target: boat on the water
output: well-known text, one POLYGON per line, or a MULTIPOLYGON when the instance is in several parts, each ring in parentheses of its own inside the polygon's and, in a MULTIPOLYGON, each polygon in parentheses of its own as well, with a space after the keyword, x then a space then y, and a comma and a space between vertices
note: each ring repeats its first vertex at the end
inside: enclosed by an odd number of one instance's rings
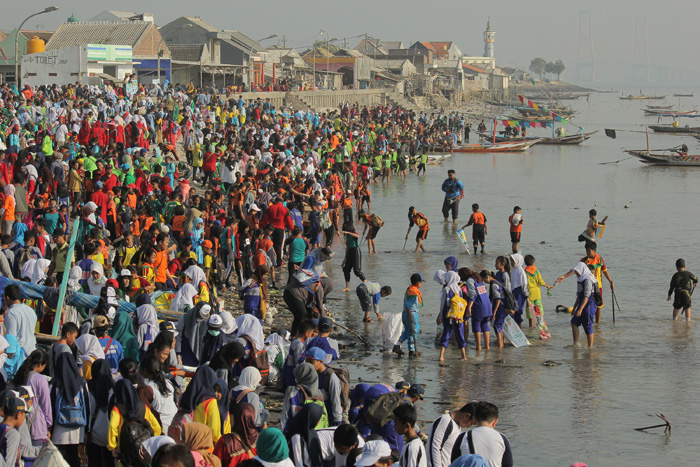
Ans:
MULTIPOLYGON (((524 141, 536 141, 536 144, 555 145, 575 145, 580 144, 589 139, 594 134, 598 131, 594 131, 592 132, 572 135, 551 137, 545 137, 541 138, 533 137, 520 138, 508 137, 501 135, 496 135, 495 140, 498 143, 524 141)), ((493 134, 482 133, 478 133, 481 138, 488 140, 493 140, 493 134)))
POLYGON ((677 93, 673 95, 675 96, 673 97, 694 97, 694 93, 685 94, 681 94, 677 93))
POLYGON ((695 127, 685 126, 683 127, 679 126, 675 126, 672 124, 664 124, 660 125, 649 125, 650 129, 657 133, 676 134, 696 134, 700 135, 700 127, 695 127))
POLYGON ((658 109, 644 109, 646 116, 676 117, 696 117, 700 116, 697 110, 683 111, 668 110, 658 109))
POLYGON ((624 100, 657 100, 664 99, 666 98, 665 94, 664 96, 652 95, 629 95, 625 96, 620 96, 619 99, 624 100))
POLYGON ((451 151, 458 153, 478 153, 501 152, 522 152, 527 150, 531 146, 540 142, 541 138, 533 140, 523 141, 497 142, 466 144, 458 145, 453 147, 451 151))
POLYGON ((447 154, 437 154, 427 155, 427 164, 431 165, 435 165, 440 163, 444 161, 444 160, 453 156, 453 154, 449 153, 447 154))
POLYGON ((644 163, 651 165, 680 166, 695 166, 700 167, 700 155, 690 155, 685 153, 680 150, 663 151, 635 150, 626 150, 625 152, 640 159, 644 163))

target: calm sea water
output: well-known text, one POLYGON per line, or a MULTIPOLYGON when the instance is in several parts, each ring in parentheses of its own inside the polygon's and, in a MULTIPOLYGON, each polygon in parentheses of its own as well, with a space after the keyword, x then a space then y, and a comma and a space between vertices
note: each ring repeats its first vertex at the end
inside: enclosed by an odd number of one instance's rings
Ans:
MULTIPOLYGON (((405 183, 393 178, 391 186, 372 185, 373 210, 387 222, 377 237, 378 256, 363 252, 363 266, 368 278, 393 287, 395 293, 381 304, 383 313, 400 312, 403 294, 414 271, 430 279, 448 255, 457 255, 462 266, 493 269, 496 255, 510 253, 508 218, 515 204, 523 208, 522 254, 533 254, 547 283, 569 270, 586 253, 576 237, 585 229, 588 209, 596 208, 601 218, 608 214, 607 231, 598 246, 615 283, 620 307, 613 325, 610 290, 606 280, 603 322, 596 327, 595 349, 566 348, 572 341, 568 314, 556 314, 556 304, 571 306, 575 298, 575 278, 570 278, 543 297, 545 316, 553 338, 542 342, 534 330, 526 330, 531 347, 496 349, 477 353, 470 335, 467 363, 458 360, 458 350, 449 347, 446 364, 439 366, 434 341, 440 288, 431 279, 423 285, 424 304, 420 317, 419 349, 424 355, 416 361, 381 353, 381 323, 364 324, 354 289, 359 282, 353 275, 350 293, 333 293, 342 300, 330 303, 334 313, 373 343, 369 352, 359 346, 345 353, 343 364, 351 370, 353 381, 394 383, 403 379, 426 385, 426 399, 418 404, 420 420, 432 420, 447 410, 473 400, 490 400, 500 407, 499 428, 509 436, 518 465, 569 465, 580 460, 594 466, 688 465, 697 460, 700 404, 696 391, 700 384, 697 362, 700 355, 700 304, 696 309, 696 322, 672 321, 666 294, 676 258, 685 257, 690 271, 700 274, 698 203, 700 168, 649 167, 633 159, 606 165, 599 164, 627 158, 622 149, 645 148, 645 134, 620 133, 615 141, 604 136, 603 128, 639 130, 657 120, 643 117, 644 102, 620 101, 617 94, 591 94, 590 99, 571 102, 579 112, 573 121, 598 134, 581 146, 535 146, 523 154, 472 155, 458 154, 441 165, 429 167, 426 179, 410 175, 405 183), (466 186, 459 219, 466 224, 472 203, 479 203, 488 220, 487 254, 466 255, 455 234, 457 227, 442 222, 440 185, 451 167, 466 186), (427 254, 401 252, 408 223, 406 214, 411 204, 429 217, 432 229, 426 242, 427 254), (672 421, 673 431, 669 437, 659 429, 643 434, 632 429, 662 423, 651 414, 662 413, 672 421), (542 366, 545 360, 560 362, 561 366, 542 366)), ((651 148, 666 148, 685 143, 697 153, 700 149, 697 141, 689 137, 652 136, 651 148)), ((330 270, 339 290, 343 283, 341 265, 344 249, 338 246, 330 270)), ((699 97, 681 99, 684 108, 700 104, 699 97)), ((405 250, 412 252, 415 227, 405 250)), ((683 119, 682 124, 700 125, 699 120, 683 119)), ((678 105, 678 98, 669 97, 665 103, 678 105)), ((539 129, 529 133, 546 135, 546 130, 539 129)))

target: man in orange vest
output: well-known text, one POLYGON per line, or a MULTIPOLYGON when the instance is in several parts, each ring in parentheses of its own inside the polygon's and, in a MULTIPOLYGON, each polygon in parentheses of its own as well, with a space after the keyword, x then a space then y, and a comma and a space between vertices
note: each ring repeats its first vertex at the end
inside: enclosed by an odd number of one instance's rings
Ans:
POLYGON ((408 236, 414 224, 418 226, 418 232, 416 236, 416 246, 415 253, 418 253, 419 249, 425 253, 426 251, 422 244, 423 240, 425 240, 430 229, 429 222, 426 216, 416 210, 415 206, 411 206, 408 213, 409 223, 409 227, 405 238, 408 239, 408 236))

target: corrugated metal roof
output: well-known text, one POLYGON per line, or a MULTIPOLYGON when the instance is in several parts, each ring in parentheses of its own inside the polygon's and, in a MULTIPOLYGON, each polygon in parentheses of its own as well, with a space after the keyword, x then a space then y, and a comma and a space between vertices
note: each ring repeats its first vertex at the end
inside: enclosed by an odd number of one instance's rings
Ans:
POLYGON ((50 40, 54 33, 53 31, 30 30, 21 30, 20 32, 25 38, 30 39, 35 36, 38 37, 46 42, 50 40))
POLYGON ((204 46, 204 44, 176 44, 174 45, 169 45, 172 60, 184 61, 193 62, 199 62, 201 58, 204 46))
POLYGON ((219 31, 216 28, 205 21, 198 17, 182 17, 184 18, 193 24, 205 29, 210 32, 215 32, 219 31))
POLYGON ((135 46, 144 33, 152 23, 141 21, 99 22, 88 22, 62 23, 56 32, 47 43, 46 50, 51 50, 85 44, 128 45, 135 46))

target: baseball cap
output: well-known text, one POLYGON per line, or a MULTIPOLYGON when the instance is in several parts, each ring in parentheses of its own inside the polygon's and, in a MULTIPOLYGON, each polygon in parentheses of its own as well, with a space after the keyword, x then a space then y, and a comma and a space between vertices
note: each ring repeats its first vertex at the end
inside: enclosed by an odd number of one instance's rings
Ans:
POLYGON ((211 312, 211 306, 207 304, 204 304, 199 310, 199 316, 203 319, 207 319, 209 316, 211 312))
POLYGON ((219 329, 223 325, 223 321, 220 315, 216 314, 214 314, 209 317, 208 324, 208 326, 213 329, 219 329))
POLYGON ((26 404, 25 401, 18 397, 14 396, 15 393, 11 391, 12 397, 8 396, 5 403, 3 406, 7 412, 8 408, 9 410, 15 412, 22 412, 29 413, 29 409, 26 404))
POLYGON ((419 384, 412 384, 408 390, 406 394, 410 397, 417 397, 421 400, 423 400, 424 399, 425 389, 423 385, 419 384))
POLYGON ((203 247, 206 248, 213 248, 213 243, 209 240, 204 240, 202 244, 203 247))
POLYGON ((260 208, 254 203, 250 205, 249 209, 252 211, 260 212, 260 208))
POLYGON ((404 390, 408 390, 410 387, 411 386, 409 382, 405 381, 400 381, 396 383, 395 388, 399 391, 404 390))
POLYGON ((418 282, 424 282, 424 280, 421 274, 419 273, 415 273, 411 275, 410 280, 412 284, 414 284, 418 282))
POLYGON ((126 276, 130 276, 132 275, 130 270, 126 269, 122 269, 119 275, 123 277, 126 276))
POLYGON ((326 358, 326 353, 323 349, 316 347, 312 347, 307 349, 303 356, 307 359, 311 359, 320 361, 324 362, 326 358))
POLYGON ((361 455, 356 459, 355 466, 364 467, 371 467, 381 459, 387 457, 391 457, 391 449, 388 443, 381 440, 369 441, 363 447, 361 455))
POLYGON ((318 328, 319 328, 319 332, 330 332, 333 328, 333 323, 332 319, 327 317, 324 317, 319 319, 318 328))
POLYGON ((94 318, 94 320, 93 324, 94 328, 99 328, 106 327, 109 325, 109 321, 107 317, 102 315, 99 315, 94 318))
POLYGON ((36 396, 31 386, 20 386, 19 390, 20 398, 24 400, 32 399, 36 396))

